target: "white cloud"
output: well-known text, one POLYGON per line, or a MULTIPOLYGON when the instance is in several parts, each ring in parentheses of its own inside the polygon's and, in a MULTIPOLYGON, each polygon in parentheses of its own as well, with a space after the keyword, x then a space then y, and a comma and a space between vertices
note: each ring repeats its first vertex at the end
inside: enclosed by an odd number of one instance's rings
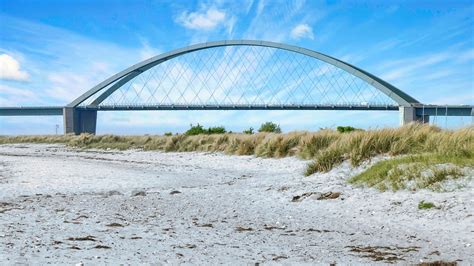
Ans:
POLYGON ((379 75, 384 79, 388 81, 394 81, 405 78, 410 75, 419 75, 420 71, 425 70, 429 67, 431 69, 429 73, 433 73, 433 66, 452 58, 450 53, 446 52, 437 53, 425 55, 413 58, 409 58, 396 60, 392 60, 387 66, 390 70, 383 73, 379 75))
POLYGON ((193 12, 189 13, 185 11, 177 18, 177 22, 187 28, 197 30, 207 30, 205 31, 211 30, 215 28, 221 24, 224 24, 226 17, 225 11, 219 10, 212 6, 211 8, 197 12, 193 12))
POLYGON ((292 29, 291 34, 290 34, 293 39, 298 39, 305 38, 314 39, 314 36, 312 28, 307 24, 299 24, 292 29))
POLYGON ((449 96, 447 97, 445 96, 433 99, 430 103, 435 104, 442 105, 451 104, 456 105, 463 104, 467 104, 471 105, 474 101, 474 94, 470 92, 466 93, 462 93, 458 95, 449 96))
POLYGON ((460 53, 457 58, 457 62, 459 63, 463 63, 467 62, 472 61, 474 60, 474 49, 470 49, 470 50, 460 53))
MULTIPOLYGON (((152 55, 156 55, 160 53, 156 48, 143 41, 141 47, 132 49, 108 42, 92 39, 63 29, 29 21, 8 17, 5 24, 9 27, 11 31, 15 31, 22 43, 14 42, 4 43, 5 47, 0 47, 0 54, 16 55, 11 47, 19 47, 21 54, 28 54, 28 61, 29 83, 22 86, 38 94, 36 98, 28 98, 30 102, 18 101, 14 102, 23 105, 61 105, 66 104, 97 84, 114 74, 152 55), (22 46, 23 43, 34 44, 27 46, 22 46)), ((11 98, 10 91, 4 91, 2 98, 7 99, 11 98)), ((19 62, 19 57, 15 56, 19 62)), ((5 81, 0 80, 0 84, 5 81)))
POLYGON ((142 46, 143 46, 139 52, 140 54, 140 58, 143 60, 145 60, 158 55, 162 53, 162 51, 151 46, 146 40, 142 40, 142 46))
POLYGON ((80 91, 84 90, 84 88, 88 89, 92 85, 88 79, 86 75, 79 75, 74 73, 68 72, 56 72, 48 75, 48 80, 50 81, 51 87, 45 92, 52 98, 57 99, 63 102, 69 102, 80 95, 80 91))
POLYGON ((289 3, 284 9, 280 4, 276 5, 271 5, 264 0, 260 0, 257 5, 256 12, 249 24, 246 31, 244 32, 242 37, 245 39, 257 39, 278 42, 284 42, 289 37, 288 33, 292 29, 287 25, 292 25, 295 17, 296 16, 300 17, 305 15, 300 12, 298 3, 295 2, 289 3))
POLYGON ((0 84, 0 106, 23 106, 27 105, 36 100, 37 100, 38 96, 32 91, 28 89, 12 87, 7 85, 0 84))
POLYGON ((234 28, 235 22, 236 24, 237 18, 234 16, 232 16, 228 21, 226 24, 227 30, 227 34, 230 36, 232 36, 234 28))
POLYGON ((258 17, 261 13, 262 14, 263 11, 265 7, 265 0, 260 0, 258 4, 256 15, 257 14, 258 17))
POLYGON ((244 6, 246 6, 245 10, 245 14, 248 14, 250 12, 254 2, 254 0, 248 0, 246 5, 244 6))
POLYGON ((25 81, 29 79, 29 74, 26 72, 21 70, 19 62, 9 55, 7 54, 1 54, 0 57, 0 79, 11 80, 21 81, 25 81))
POLYGON ((45 92, 51 99, 55 99, 61 102, 69 102, 80 96, 81 92, 89 89, 107 77, 111 71, 109 66, 107 63, 100 61, 91 62, 89 67, 90 73, 87 74, 74 72, 65 70, 61 71, 51 72, 47 75, 47 79, 49 82, 49 87, 45 92))
POLYGON ((393 59, 387 59, 378 63, 374 74, 391 83, 421 102, 425 103, 448 104, 472 104, 472 97, 450 97, 449 95, 461 95, 467 91, 467 94, 474 95, 469 88, 473 88, 472 70, 469 59, 471 49, 464 49, 457 46, 450 49, 445 49, 439 52, 432 52, 409 57, 393 59))

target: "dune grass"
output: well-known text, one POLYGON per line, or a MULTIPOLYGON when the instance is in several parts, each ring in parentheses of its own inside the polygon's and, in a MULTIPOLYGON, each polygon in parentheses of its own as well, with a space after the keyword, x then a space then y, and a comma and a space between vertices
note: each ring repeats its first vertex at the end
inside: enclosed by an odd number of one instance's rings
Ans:
POLYGON ((346 159, 351 162, 352 166, 358 166, 360 163, 380 154, 396 155, 430 153, 441 154, 448 156, 463 157, 472 158, 474 151, 474 127, 460 129, 455 131, 442 130, 436 127, 419 125, 412 125, 394 129, 385 129, 370 131, 357 131, 342 135, 327 148, 321 151, 315 156, 315 160, 308 169, 307 175, 316 172, 326 172, 346 159))
POLYGON ((426 188, 436 191, 442 191, 442 182, 449 179, 456 179, 464 175, 464 171, 463 167, 474 167, 474 161, 472 158, 460 156, 429 153, 428 154, 410 155, 394 158, 378 162, 364 172, 349 179, 350 183, 358 185, 364 185, 376 188, 383 191, 390 189, 394 191, 405 189, 413 190, 426 188))
POLYGON ((306 176, 318 172, 326 172, 337 166, 347 159, 354 167, 378 155, 398 156, 378 163, 364 173, 349 180, 355 184, 373 186, 383 190, 390 189, 394 190, 406 188, 408 183, 417 183, 417 188, 433 186, 434 180, 450 178, 461 175, 454 167, 473 166, 474 154, 474 126, 456 130, 443 130, 435 126, 415 124, 397 128, 389 128, 365 131, 357 130, 341 133, 334 130, 321 130, 317 132, 292 132, 284 134, 263 132, 252 134, 228 133, 222 134, 180 135, 128 136, 102 135, 96 136, 90 134, 57 136, 0 136, 0 144, 11 143, 63 143, 71 147, 105 149, 131 149, 158 150, 168 152, 188 152, 192 151, 211 152, 220 152, 236 155, 251 155, 276 158, 292 156, 313 160, 307 167, 306 176), (427 185, 422 185, 421 181, 426 175, 426 171, 432 172, 432 181, 424 181, 427 185), (435 166, 448 163, 452 166, 450 170, 436 168, 435 166), (410 155, 400 157, 397 155, 410 155))

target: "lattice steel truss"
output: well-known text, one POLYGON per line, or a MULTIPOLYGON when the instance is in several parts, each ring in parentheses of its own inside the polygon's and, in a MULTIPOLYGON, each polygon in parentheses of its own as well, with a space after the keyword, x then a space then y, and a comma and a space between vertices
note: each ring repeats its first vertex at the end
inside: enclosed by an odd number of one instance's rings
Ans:
POLYGON ((177 49, 176 55, 171 52, 164 56, 142 62, 142 66, 124 73, 119 78, 113 79, 95 91, 86 93, 70 105, 74 106, 104 108, 135 108, 167 106, 224 108, 229 107, 296 107, 340 106, 347 107, 395 107, 401 105, 397 93, 403 93, 389 84, 366 72, 336 59, 324 56, 337 63, 324 61, 296 50, 303 48, 282 49, 273 43, 269 43, 274 46, 260 45, 216 45, 203 48, 186 50, 180 53, 177 49), (392 87, 395 92, 390 89, 384 90, 385 86, 392 87), (359 76, 352 73, 359 71, 359 76), (361 75, 368 78, 360 79, 361 75))

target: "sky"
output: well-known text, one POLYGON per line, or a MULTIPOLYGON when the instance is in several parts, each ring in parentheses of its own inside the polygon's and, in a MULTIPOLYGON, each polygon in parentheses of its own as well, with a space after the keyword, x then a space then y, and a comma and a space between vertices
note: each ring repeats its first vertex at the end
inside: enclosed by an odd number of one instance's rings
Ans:
MULTIPOLYGON (((308 1, 223 0, 195 1, 114 1, 84 0, 72 1, 46 0, 40 1, 0 0, 0 106, 62 106, 117 72, 150 57, 192 44, 218 40, 241 39, 263 40, 290 44, 314 50, 338 58, 378 76, 399 88, 421 102, 429 104, 474 104, 474 3, 470 1, 308 1)), ((205 126, 225 126, 228 130, 241 131, 249 127, 258 128, 264 121, 272 121, 281 125, 283 131, 309 130, 346 125, 364 128, 397 127, 399 123, 399 112, 295 111, 168 111, 136 112, 98 112, 98 134, 160 134, 164 132, 182 132, 192 124, 200 123, 205 126)), ((62 117, 0 117, 0 134, 55 134, 57 125, 62 130, 62 117)), ((451 117, 447 120, 441 116, 431 120, 440 126, 457 127, 473 123, 470 117, 451 117)))

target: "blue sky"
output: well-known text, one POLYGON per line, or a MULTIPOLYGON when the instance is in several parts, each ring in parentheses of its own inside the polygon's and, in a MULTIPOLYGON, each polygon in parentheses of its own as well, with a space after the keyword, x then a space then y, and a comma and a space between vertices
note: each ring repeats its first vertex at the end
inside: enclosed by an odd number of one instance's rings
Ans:
MULTIPOLYGON (((10 1, 0 0, 0 106, 64 105, 112 74, 149 57, 174 49, 201 42, 229 39, 255 39, 287 43, 315 50, 341 59, 366 70, 386 80, 424 103, 451 104, 474 104, 474 4, 470 1, 268 1, 261 0, 169 1, 10 1)), ((398 125, 398 112, 232 111, 206 111, 176 112, 118 112, 98 113, 98 133, 140 134, 183 131, 192 123, 200 123, 207 126, 222 125, 231 130, 238 131, 270 120, 281 124, 284 131, 297 130, 308 130, 345 125, 368 128, 398 125)), ((62 125, 62 117, 0 117, 0 134, 54 134, 56 124, 62 125)), ((448 126, 460 126, 470 122, 471 118, 449 118, 448 126)), ((445 126, 445 119, 440 117, 436 120, 441 126, 445 126)))

